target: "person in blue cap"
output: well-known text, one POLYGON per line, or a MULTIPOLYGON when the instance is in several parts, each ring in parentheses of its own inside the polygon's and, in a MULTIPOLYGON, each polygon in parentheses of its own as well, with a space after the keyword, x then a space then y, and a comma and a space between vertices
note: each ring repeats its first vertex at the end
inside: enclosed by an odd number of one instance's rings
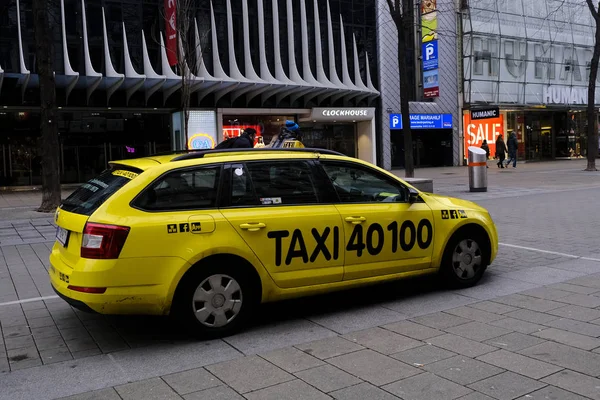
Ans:
POLYGON ((270 143, 267 147, 278 148, 282 146, 284 141, 289 140, 296 140, 301 141, 301 133, 299 125, 294 121, 290 120, 286 120, 284 125, 278 135, 274 136, 270 143))

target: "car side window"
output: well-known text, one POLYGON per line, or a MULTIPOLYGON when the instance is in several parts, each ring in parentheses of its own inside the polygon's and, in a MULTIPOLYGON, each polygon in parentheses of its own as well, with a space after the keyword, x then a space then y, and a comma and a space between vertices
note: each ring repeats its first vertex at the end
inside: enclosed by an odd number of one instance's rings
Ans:
POLYGON ((320 162, 332 183, 341 203, 366 203, 389 202, 406 202, 408 199, 407 189, 399 183, 394 182, 383 174, 358 166, 347 163, 342 163, 320 162))
POLYGON ((307 163, 302 161, 282 162, 271 162, 255 162, 234 165, 231 169, 231 206, 246 207, 257 206, 314 204, 320 202, 311 168, 307 163))
POLYGON ((196 169, 176 170, 168 173, 149 186, 136 200, 134 204, 135 206, 144 210, 154 211, 189 210, 196 209, 215 208, 217 203, 219 179, 221 166, 212 166, 196 169))

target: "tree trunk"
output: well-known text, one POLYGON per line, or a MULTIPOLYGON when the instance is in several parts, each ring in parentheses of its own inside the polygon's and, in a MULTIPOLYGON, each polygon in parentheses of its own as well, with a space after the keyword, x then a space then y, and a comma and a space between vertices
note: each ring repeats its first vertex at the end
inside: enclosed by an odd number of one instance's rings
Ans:
POLYGON ((400 82, 400 109, 402 117, 402 129, 404 141, 404 155, 405 177, 409 178, 414 177, 414 167, 412 134, 410 126, 410 115, 409 106, 410 94, 413 89, 411 86, 411 81, 409 73, 409 68, 414 68, 414 66, 409 66, 405 57, 406 51, 406 37, 404 24, 401 17, 396 17, 395 20, 398 32, 398 62, 400 82))
POLYGON ((38 212, 51 212, 59 206, 61 201, 61 193, 59 167, 59 148, 56 101, 56 87, 53 67, 54 51, 51 28, 49 21, 49 7, 48 0, 33 0, 32 6, 34 23, 35 45, 36 65, 40 83, 40 99, 41 111, 40 118, 41 140, 42 196, 42 202, 38 212))
POLYGON ((597 171, 596 166, 596 159, 598 152, 598 138, 597 117, 595 103, 596 103, 595 94, 600 56, 600 21, 596 18, 595 41, 594 48, 590 68, 590 72, 588 88, 588 95, 587 118, 588 128, 587 137, 588 141, 587 158, 587 166, 586 171, 597 171))

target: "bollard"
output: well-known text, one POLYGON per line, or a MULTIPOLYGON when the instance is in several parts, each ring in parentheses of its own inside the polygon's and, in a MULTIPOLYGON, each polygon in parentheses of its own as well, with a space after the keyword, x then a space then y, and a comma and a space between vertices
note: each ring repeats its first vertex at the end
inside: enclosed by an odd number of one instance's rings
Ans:
POLYGON ((486 151, 478 147, 470 146, 468 149, 468 163, 469 185, 470 192, 487 192, 487 156, 486 151))

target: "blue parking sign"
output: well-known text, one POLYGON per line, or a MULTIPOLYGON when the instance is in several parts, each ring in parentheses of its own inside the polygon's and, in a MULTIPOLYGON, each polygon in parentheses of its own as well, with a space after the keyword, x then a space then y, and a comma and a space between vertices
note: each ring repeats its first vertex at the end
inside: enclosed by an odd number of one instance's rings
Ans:
POLYGON ((439 65, 438 58, 438 40, 433 40, 422 44, 422 53, 423 67, 423 71, 427 71, 431 70, 438 69, 439 65))

